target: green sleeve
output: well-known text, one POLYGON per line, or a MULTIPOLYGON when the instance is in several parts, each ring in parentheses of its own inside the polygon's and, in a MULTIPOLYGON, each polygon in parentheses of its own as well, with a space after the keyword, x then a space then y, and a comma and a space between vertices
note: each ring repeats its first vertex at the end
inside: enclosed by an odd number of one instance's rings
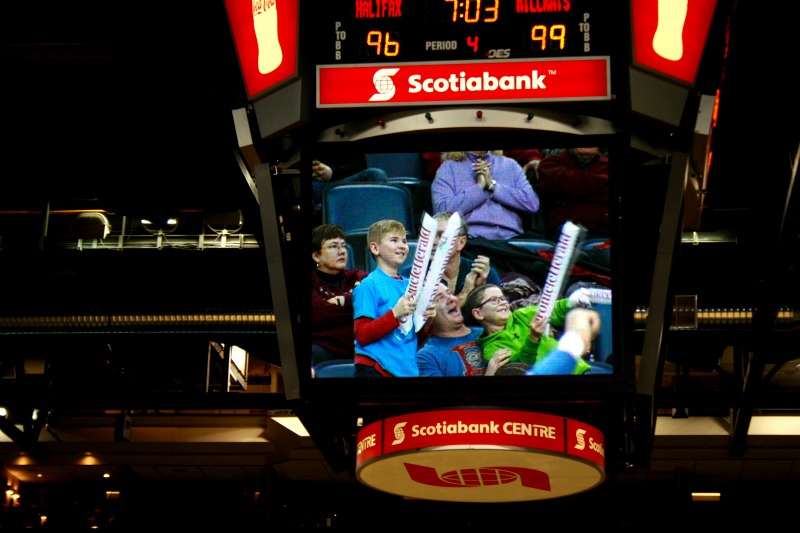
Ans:
POLYGON ((555 303, 550 319, 550 324, 556 327, 561 327, 564 325, 567 312, 570 310, 567 306, 568 299, 558 299, 555 303))
POLYGON ((516 358, 520 362, 526 363, 532 365, 536 362, 540 344, 540 342, 535 342, 528 336, 525 338, 521 348, 514 358, 512 355, 512 359, 516 358))

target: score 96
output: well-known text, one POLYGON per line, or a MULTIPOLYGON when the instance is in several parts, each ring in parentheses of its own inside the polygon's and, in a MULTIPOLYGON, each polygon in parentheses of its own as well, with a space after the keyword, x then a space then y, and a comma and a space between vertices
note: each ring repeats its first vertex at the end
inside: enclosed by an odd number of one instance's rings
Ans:
POLYGON ((367 55, 383 55, 387 57, 396 57, 399 53, 400 47, 397 32, 384 32, 373 30, 367 33, 366 39, 366 43, 368 47, 367 55))
POLYGON ((542 25, 534 25, 531 30, 531 40, 533 41, 532 48, 536 47, 536 42, 540 42, 540 49, 544 50, 548 47, 548 39, 553 46, 553 41, 558 42, 558 49, 563 50, 565 46, 566 28, 564 24, 556 24, 549 27, 542 25))

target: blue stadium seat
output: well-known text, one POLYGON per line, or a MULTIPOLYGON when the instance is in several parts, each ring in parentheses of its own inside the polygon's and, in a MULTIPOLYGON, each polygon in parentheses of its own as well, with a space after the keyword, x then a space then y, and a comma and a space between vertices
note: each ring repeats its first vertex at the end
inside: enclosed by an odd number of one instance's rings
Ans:
POLYGON ((313 374, 315 378, 351 378, 355 377, 355 364, 353 360, 344 359, 331 360, 320 363, 313 368, 313 374))
POLYGON ((345 232, 345 239, 348 244, 348 249, 349 255, 352 259, 353 266, 347 268, 353 268, 363 270, 369 270, 368 259, 369 255, 366 241, 367 231, 364 230, 357 231, 345 232))
POLYGON ((347 270, 351 270, 355 268, 355 262, 354 249, 351 243, 348 242, 346 245, 348 257, 346 268, 347 270))
POLYGON ((603 363, 613 364, 612 308, 611 304, 600 304, 596 303, 591 306, 600 313, 601 323, 601 329, 592 346, 592 351, 595 361, 603 363))
POLYGON ((424 162, 419 152, 410 152, 406 153, 369 153, 365 154, 368 167, 376 167, 384 170, 389 178, 397 177, 422 179, 424 175, 424 162))
POLYGON ((414 177, 389 177, 387 183, 391 185, 407 188, 411 194, 413 203, 415 222, 420 227, 424 212, 433 215, 433 208, 431 192, 431 182, 427 180, 414 177))
POLYGON ((509 244, 522 248, 533 253, 537 253, 540 250, 553 250, 557 243, 544 239, 527 239, 521 238, 519 239, 510 239, 509 244))
POLYGON ((357 231, 366 231, 372 223, 382 219, 392 219, 400 221, 410 234, 416 234, 417 226, 414 215, 412 196, 408 189, 387 184, 365 183, 344 183, 329 187, 323 192, 322 207, 322 223, 339 225, 347 233, 357 231))
POLYGON ((608 238, 591 238, 593 239, 588 239, 582 242, 580 247, 584 250, 597 248, 602 246, 606 244, 609 240, 608 238))

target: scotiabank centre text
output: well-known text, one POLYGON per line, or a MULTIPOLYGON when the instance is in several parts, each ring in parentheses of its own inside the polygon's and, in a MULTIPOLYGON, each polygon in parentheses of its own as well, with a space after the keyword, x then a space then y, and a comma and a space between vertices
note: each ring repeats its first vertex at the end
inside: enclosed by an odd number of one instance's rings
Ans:
POLYGON ((441 422, 434 425, 422 426, 414 424, 411 428, 411 437, 434 435, 459 434, 471 433, 476 434, 499 434, 502 430, 503 434, 530 436, 556 440, 556 427, 550 426, 518 422, 506 422, 501 425, 495 422, 467 424, 459 421, 454 423, 441 422))

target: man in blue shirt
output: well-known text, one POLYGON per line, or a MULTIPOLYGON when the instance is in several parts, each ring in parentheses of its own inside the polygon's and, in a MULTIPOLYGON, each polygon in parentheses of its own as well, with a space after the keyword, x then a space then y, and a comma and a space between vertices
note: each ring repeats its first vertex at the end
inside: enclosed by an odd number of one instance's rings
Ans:
POLYGON ((448 290, 442 290, 436 300, 436 313, 434 318, 432 335, 417 352, 416 359, 420 377, 471 376, 491 376, 510 359, 510 352, 501 354, 487 362, 483 356, 482 350, 476 340, 482 331, 481 327, 469 327, 465 325, 458 299, 448 290))

